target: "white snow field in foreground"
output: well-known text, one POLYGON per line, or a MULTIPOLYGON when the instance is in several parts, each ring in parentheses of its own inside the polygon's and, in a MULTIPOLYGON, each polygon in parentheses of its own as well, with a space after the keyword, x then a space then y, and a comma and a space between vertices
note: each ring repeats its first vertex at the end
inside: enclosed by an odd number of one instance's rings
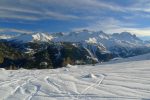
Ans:
POLYGON ((106 64, 93 66, 89 65, 81 66, 74 66, 68 65, 70 66, 66 68, 43 70, 28 70, 22 69, 15 71, 9 70, 9 71, 1 69, 0 72, 0 100, 150 100, 150 60, 144 60, 148 58, 147 56, 139 56, 139 58, 137 57, 133 60, 140 58, 142 60, 140 61, 131 61, 133 58, 128 62, 123 62, 121 59, 121 62, 117 61, 117 63, 106 64), (145 59, 142 59, 141 58, 141 57, 145 57, 145 59))

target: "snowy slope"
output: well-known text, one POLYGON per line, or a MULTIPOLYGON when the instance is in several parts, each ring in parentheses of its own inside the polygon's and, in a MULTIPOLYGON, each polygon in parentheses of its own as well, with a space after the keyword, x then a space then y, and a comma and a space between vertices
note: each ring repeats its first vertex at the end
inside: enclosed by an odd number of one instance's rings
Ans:
POLYGON ((16 71, 12 71, 0 70, 0 99, 3 100, 149 100, 150 98, 150 61, 146 59, 149 58, 150 54, 149 55, 145 55, 134 58, 139 60, 140 61, 132 61, 130 57, 130 62, 124 62, 116 63, 101 65, 92 66, 88 65, 82 66, 74 66, 68 65, 67 68, 54 69, 46 70, 29 70, 21 69, 16 71))
MULTIPOLYGON (((114 63, 112 64, 116 63, 127 62, 137 61, 146 60, 150 60, 150 53, 146 54, 145 54, 137 56, 126 58, 122 59, 124 58, 115 58, 111 60, 108 62, 106 62, 106 64, 110 64, 114 63)), ((105 63, 104 62, 104 64, 105 64, 105 63)))

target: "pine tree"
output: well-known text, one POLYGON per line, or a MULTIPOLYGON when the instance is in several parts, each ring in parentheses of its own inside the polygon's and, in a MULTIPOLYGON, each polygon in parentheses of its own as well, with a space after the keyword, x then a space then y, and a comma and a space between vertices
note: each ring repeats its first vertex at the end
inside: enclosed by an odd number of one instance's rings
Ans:
POLYGON ((2 52, 0 52, 0 64, 2 64, 4 60, 4 58, 2 52))
POLYGON ((68 58, 64 58, 63 62, 63 66, 66 66, 68 64, 73 64, 73 63, 70 57, 66 57, 68 58))

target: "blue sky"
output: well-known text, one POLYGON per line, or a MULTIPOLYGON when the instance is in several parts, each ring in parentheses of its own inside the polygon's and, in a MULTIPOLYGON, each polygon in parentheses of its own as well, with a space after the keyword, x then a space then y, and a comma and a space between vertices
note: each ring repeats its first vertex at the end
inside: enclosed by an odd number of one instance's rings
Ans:
POLYGON ((87 29, 91 30, 98 31, 102 30, 107 33, 113 33, 117 32, 128 31, 138 35, 145 36, 150 36, 150 0, 0 0, 0 33, 21 33, 44 32, 49 32, 47 33, 56 32, 67 32, 76 30, 87 29))

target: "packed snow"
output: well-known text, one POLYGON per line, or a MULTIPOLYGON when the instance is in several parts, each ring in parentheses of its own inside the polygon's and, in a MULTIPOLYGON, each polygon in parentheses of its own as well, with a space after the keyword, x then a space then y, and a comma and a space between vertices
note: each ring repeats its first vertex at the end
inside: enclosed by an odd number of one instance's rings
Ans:
POLYGON ((98 64, 94 66, 90 65, 80 65, 76 66, 70 65, 68 63, 67 67, 57 69, 31 70, 22 69, 14 71, 12 70, 7 70, 1 69, 0 72, 0 100, 150 100, 150 59, 150 54, 146 55, 136 57, 130 58, 128 59, 130 60, 124 59, 118 59, 109 63, 102 64, 98 64))

